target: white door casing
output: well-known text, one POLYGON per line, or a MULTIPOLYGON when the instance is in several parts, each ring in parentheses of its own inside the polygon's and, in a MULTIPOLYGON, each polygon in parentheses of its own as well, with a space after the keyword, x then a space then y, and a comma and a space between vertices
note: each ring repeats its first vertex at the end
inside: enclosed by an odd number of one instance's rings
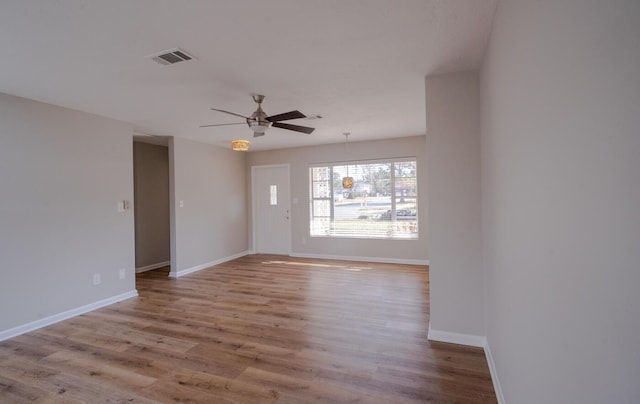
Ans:
POLYGON ((289 165, 271 165, 267 166, 252 166, 252 206, 253 247, 256 253, 263 253, 289 255, 291 251, 290 208, 290 198, 289 165))

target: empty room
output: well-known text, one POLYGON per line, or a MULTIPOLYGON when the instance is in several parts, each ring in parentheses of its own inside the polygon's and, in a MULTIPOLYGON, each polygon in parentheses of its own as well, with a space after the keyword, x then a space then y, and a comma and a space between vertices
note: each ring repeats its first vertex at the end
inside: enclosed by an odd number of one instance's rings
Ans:
POLYGON ((7 0, 0 3, 0 257, 0 403, 188 402, 193 403, 640 403, 640 267, 640 3, 636 0, 412 0, 64 1, 7 0))

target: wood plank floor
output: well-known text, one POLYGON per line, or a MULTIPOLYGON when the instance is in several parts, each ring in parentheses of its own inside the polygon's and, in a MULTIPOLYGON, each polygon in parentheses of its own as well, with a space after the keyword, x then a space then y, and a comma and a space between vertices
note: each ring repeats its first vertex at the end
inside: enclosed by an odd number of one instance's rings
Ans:
POLYGON ((483 350, 428 341, 426 337, 429 318, 428 267, 354 262, 315 260, 263 255, 251 255, 176 279, 167 278, 168 268, 137 275, 137 286, 140 296, 0 343, 0 402, 131 403, 170 402, 207 403, 492 403, 496 400, 483 350))

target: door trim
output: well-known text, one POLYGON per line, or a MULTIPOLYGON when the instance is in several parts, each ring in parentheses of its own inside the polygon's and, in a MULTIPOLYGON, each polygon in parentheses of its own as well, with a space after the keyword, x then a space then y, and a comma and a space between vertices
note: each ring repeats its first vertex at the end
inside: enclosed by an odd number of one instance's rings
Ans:
POLYGON ((251 250, 255 253, 259 253, 257 247, 257 234, 256 213, 257 207, 256 207, 255 175, 256 172, 261 169, 276 168, 286 168, 287 172, 289 191, 289 218, 288 222, 289 242, 287 255, 290 255, 292 251, 292 238, 291 227, 292 217, 291 190, 290 167, 289 163, 280 164, 262 165, 251 166, 251 206, 252 204, 251 217, 252 246, 251 250))

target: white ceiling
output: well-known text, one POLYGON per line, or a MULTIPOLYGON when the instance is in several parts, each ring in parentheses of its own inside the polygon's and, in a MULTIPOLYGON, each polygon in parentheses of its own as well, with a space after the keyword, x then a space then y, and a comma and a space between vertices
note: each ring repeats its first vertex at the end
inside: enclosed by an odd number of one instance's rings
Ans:
POLYGON ((252 139, 252 150, 260 150, 345 141, 342 132, 351 132, 351 141, 425 134, 424 77, 429 74, 474 69, 481 64, 497 0, 95 0, 2 0, 0 7, 0 91, 130 122, 138 133, 179 136, 226 147, 233 138, 252 139), (263 137, 254 139, 247 125, 199 128, 203 124, 239 122, 243 120, 208 109, 214 107, 248 115, 256 109, 251 93, 266 94, 264 109, 269 115, 297 109, 308 115, 321 114, 322 120, 298 120, 286 122, 317 128, 309 135, 273 128, 263 137), (178 46, 195 56, 198 60, 162 67, 144 56, 178 46))

